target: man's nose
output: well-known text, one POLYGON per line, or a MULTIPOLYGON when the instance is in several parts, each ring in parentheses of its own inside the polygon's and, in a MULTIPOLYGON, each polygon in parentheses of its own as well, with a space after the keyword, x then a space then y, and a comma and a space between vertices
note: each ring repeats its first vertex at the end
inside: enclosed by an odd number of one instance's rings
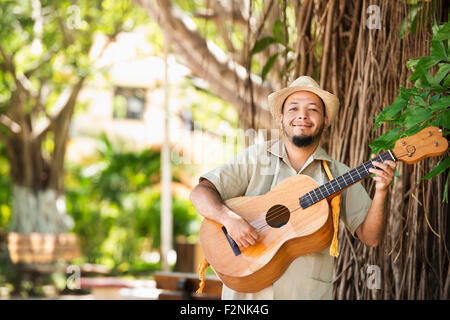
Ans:
POLYGON ((306 119, 308 118, 308 114, 307 111, 302 108, 300 108, 298 115, 298 119, 306 119))

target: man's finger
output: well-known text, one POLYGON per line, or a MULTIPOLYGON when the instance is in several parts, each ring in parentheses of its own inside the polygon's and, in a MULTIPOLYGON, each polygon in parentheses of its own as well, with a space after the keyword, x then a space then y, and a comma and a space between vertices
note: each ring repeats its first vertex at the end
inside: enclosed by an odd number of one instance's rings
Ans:
POLYGON ((379 168, 391 175, 395 174, 393 169, 389 164, 385 162, 386 163, 382 163, 375 161, 371 162, 378 168, 379 168))
POLYGON ((376 174, 376 175, 381 177, 388 178, 388 176, 386 172, 382 170, 373 168, 371 168, 370 167, 369 172, 376 174))

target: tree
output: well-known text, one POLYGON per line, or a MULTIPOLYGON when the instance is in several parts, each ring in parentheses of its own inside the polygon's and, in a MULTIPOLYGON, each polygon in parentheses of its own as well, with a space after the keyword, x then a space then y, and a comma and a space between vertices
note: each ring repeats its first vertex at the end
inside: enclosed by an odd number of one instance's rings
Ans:
MULTIPOLYGON (((235 106, 239 113, 242 128, 273 128, 275 124, 268 113, 266 100, 269 93, 287 84, 300 75, 313 76, 323 88, 337 94, 341 103, 338 119, 325 133, 322 144, 332 157, 354 168, 370 156, 369 142, 391 130, 388 123, 374 128, 374 116, 393 103, 402 86, 407 87, 411 71, 407 67, 407 61, 414 57, 428 55, 434 20, 439 25, 447 19, 448 11, 442 0, 426 1, 360 1, 275 0, 261 1, 211 0, 205 1, 135 0, 159 25, 179 58, 198 76, 206 80, 217 95, 235 106)), ((377 249, 367 249, 340 227, 340 257, 335 265, 335 297, 339 299, 441 298, 448 299, 450 295, 450 258, 447 245, 448 229, 445 213, 449 205, 441 202, 446 171, 421 185, 416 182, 436 166, 436 159, 428 159, 412 167, 399 163, 398 174, 388 204, 390 212, 385 240, 377 249), (380 290, 371 290, 366 285, 367 265, 378 265, 385 281, 380 290), (424 218, 426 211, 435 213, 424 218), (409 246, 401 248, 406 241, 409 246)), ((374 183, 366 179, 363 184, 371 195, 374 191, 374 183)))
MULTIPOLYGON (((77 98, 86 80, 94 72, 100 72, 92 67, 95 60, 89 52, 96 32, 104 33, 112 41, 120 32, 129 30, 146 17, 127 0, 113 1, 77 1, 75 5, 70 1, 32 1, 8 1, 0 3, 0 140, 5 146, 8 159, 10 163, 10 172, 13 185, 12 196, 12 222, 11 231, 27 234, 31 232, 52 233, 67 232, 74 224, 65 211, 64 192, 64 160, 67 141, 69 137, 70 122, 75 110, 77 98)), ((97 57, 103 53, 101 49, 97 57)))

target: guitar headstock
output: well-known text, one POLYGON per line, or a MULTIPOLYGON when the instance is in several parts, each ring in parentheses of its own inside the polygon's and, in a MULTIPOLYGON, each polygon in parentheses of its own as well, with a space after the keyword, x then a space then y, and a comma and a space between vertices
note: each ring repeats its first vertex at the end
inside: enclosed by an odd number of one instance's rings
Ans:
POLYGON ((433 156, 439 156, 446 152, 448 148, 448 143, 447 138, 443 137, 442 130, 436 127, 427 127, 416 134, 411 136, 399 139, 395 144, 393 151, 397 159, 408 164, 413 164, 425 158, 433 156))

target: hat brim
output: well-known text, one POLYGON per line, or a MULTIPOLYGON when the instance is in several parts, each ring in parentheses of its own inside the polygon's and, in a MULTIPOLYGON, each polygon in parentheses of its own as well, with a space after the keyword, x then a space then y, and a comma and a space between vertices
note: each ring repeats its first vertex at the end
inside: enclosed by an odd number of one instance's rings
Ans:
POLYGON ((339 107, 339 100, 337 96, 333 94, 322 89, 308 86, 293 86, 291 87, 284 88, 272 93, 268 97, 268 103, 272 116, 277 120, 279 115, 281 114, 282 106, 284 102, 287 97, 295 92, 302 91, 308 91, 313 93, 319 96, 323 101, 325 105, 326 113, 327 118, 328 116, 328 124, 330 124, 336 117, 339 107))

